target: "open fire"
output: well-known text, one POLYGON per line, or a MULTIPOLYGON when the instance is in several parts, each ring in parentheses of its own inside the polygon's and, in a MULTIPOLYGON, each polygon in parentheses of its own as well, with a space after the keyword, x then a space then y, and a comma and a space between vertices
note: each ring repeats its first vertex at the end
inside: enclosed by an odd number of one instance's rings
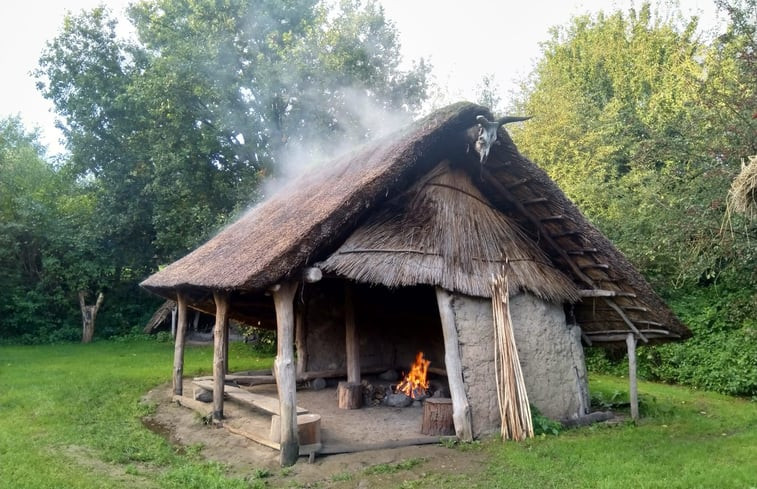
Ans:
POLYGON ((424 358, 424 354, 422 351, 417 353, 415 360, 408 373, 396 386, 396 392, 401 392, 413 399, 422 398, 428 394, 429 384, 427 376, 429 364, 432 363, 424 358))

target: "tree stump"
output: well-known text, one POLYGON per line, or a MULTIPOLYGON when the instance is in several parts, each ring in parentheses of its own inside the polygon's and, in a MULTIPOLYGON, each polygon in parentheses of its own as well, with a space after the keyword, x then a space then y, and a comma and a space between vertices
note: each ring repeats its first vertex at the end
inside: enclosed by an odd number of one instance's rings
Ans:
POLYGON ((341 409, 359 409, 362 405, 362 383, 352 383, 343 381, 338 383, 338 407, 341 409))
MULTIPOLYGON (((310 414, 302 414, 297 416, 298 438, 300 447, 319 444, 321 443, 321 416, 317 414, 308 413, 310 414)), ((278 415, 273 415, 271 419, 271 425, 270 440, 279 444, 281 437, 281 417, 278 415)))
POLYGON ((453 419, 453 406, 451 398, 427 398, 424 402, 424 408, 421 433, 425 435, 439 436, 448 435, 454 435, 455 431, 453 419))

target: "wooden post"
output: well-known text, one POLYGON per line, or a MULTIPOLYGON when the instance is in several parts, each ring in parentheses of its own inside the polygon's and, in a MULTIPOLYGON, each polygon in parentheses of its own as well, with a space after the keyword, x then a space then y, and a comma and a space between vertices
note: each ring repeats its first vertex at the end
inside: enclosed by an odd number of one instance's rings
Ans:
POLYGON ((223 419, 223 408, 224 388, 226 369, 224 351, 225 346, 228 340, 226 334, 227 330, 229 302, 228 296, 225 292, 215 291, 213 293, 216 308, 215 315, 216 317, 214 329, 214 351, 213 374, 214 383, 213 386, 213 419, 219 421, 223 419))
POLYGON ((229 374, 229 330, 230 324, 227 316, 224 326, 224 337, 225 339, 223 347, 224 364, 225 374, 229 374))
POLYGON ((346 349, 347 377, 347 382, 351 384, 357 384, 361 383, 360 364, 359 339, 358 337, 355 318, 353 290, 351 284, 346 283, 345 290, 345 327, 346 349))
POLYGON ((628 352, 629 374, 629 392, 631 412, 632 419, 635 421, 639 419, 639 413, 638 396, 636 372, 636 339, 633 333, 629 333, 626 337, 626 340, 628 352))
POLYGON ((307 351, 307 346, 306 327, 304 321, 304 312, 302 307, 298 307, 295 317, 295 346, 297 354, 296 365, 296 373, 298 377, 306 373, 308 356, 307 351))
POLYGON ((295 463, 299 455, 299 447, 297 425, 296 400, 296 380, 293 347, 294 337, 294 308, 293 301, 298 286, 297 282, 292 281, 273 288, 273 297, 275 306, 277 325, 277 353, 275 364, 277 385, 280 407, 281 425, 280 448, 280 466, 289 466, 295 463))
POLYGON ((183 368, 184 354, 187 326, 187 300, 185 295, 180 292, 177 293, 178 324, 175 339, 173 378, 173 394, 180 396, 183 394, 183 368))
POLYGON ((437 300, 443 333, 445 349, 445 364, 453 407, 453 420, 457 437, 462 441, 473 441, 470 405, 465 392, 462 373, 462 365, 459 352, 459 341, 456 328, 454 312, 452 308, 452 297, 451 293, 437 286, 436 291, 437 300))

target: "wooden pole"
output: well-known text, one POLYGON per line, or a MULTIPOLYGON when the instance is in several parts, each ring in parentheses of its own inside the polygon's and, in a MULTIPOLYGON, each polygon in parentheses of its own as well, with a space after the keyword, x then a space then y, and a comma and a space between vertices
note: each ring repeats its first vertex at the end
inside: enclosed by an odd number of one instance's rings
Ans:
POLYGON ((304 312, 302 307, 298 307, 295 316, 295 346, 297 354, 296 365, 296 373, 298 377, 306 373, 308 357, 307 349, 306 326, 304 320, 304 312))
POLYGON ((223 419, 223 405, 224 387, 226 370, 224 348, 228 340, 226 336, 227 328, 229 303, 228 296, 225 292, 215 291, 213 293, 216 309, 216 318, 214 328, 214 351, 213 374, 214 383, 213 386, 213 419, 219 421, 223 419))
POLYGON ((361 382, 360 369, 360 362, 359 341, 355 319, 353 288, 348 282, 345 287, 345 326, 347 374, 347 382, 351 384, 358 384, 361 382))
POLYGON ((453 420, 457 437, 462 441, 473 441, 470 405, 465 392, 462 373, 462 366, 459 351, 459 343, 455 321, 454 311, 452 309, 452 297, 451 293, 437 286, 436 294, 442 327, 445 347, 445 364, 453 407, 453 420))
POLYGON ((175 339, 173 375, 173 394, 180 396, 183 394, 183 367, 187 325, 187 300, 185 295, 178 291, 177 296, 178 322, 175 339))
POLYGON ((229 374, 229 330, 230 324, 227 316, 224 326, 224 341, 223 348, 224 364, 225 374, 229 374))
POLYGON ((636 353, 636 339, 634 334, 630 333, 626 336, 626 340, 628 352, 629 374, 629 392, 631 412, 632 419, 635 421, 639 419, 638 391, 637 388, 636 353))
POLYGON ((280 407, 281 424, 280 451, 280 466, 291 466, 296 462, 299 455, 299 447, 297 425, 296 400, 296 382, 293 346, 294 340, 294 298, 298 286, 297 282, 292 281, 273 288, 273 297, 275 306, 277 325, 277 353, 275 364, 277 385, 280 407))

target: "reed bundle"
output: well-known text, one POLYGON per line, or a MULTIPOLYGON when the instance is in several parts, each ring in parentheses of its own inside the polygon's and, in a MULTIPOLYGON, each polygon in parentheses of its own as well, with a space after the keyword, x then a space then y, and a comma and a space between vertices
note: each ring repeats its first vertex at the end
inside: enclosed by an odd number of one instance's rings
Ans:
POLYGON ((494 321, 495 359, 495 375, 501 422, 501 433, 504 440, 510 439, 520 441, 534 436, 530 407, 514 338, 509 307, 508 265, 506 262, 501 275, 493 277, 492 284, 492 298, 494 321))
POLYGON ((757 155, 749 157, 749 164, 746 165, 732 183, 729 195, 730 204, 733 210, 743 214, 748 218, 753 219, 757 218, 757 155))

